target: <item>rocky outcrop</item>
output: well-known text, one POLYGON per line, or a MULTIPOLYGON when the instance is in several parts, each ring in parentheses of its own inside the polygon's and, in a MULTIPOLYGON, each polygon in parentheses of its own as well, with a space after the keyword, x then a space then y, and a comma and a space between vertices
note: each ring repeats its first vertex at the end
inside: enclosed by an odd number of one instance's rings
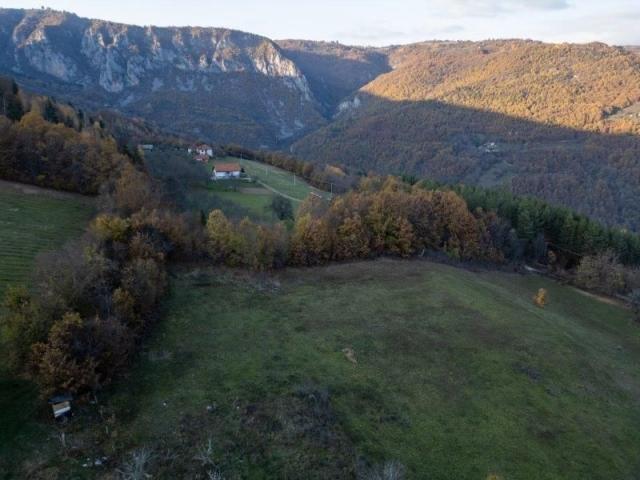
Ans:
POLYGON ((305 76, 275 43, 263 37, 228 29, 139 27, 97 20, 84 19, 68 13, 45 10, 20 10, 0 9, 0 68, 31 88, 95 107, 111 106, 157 121, 167 120, 174 129, 221 142, 237 142, 255 146, 273 146, 289 138, 299 136, 324 121, 305 76))

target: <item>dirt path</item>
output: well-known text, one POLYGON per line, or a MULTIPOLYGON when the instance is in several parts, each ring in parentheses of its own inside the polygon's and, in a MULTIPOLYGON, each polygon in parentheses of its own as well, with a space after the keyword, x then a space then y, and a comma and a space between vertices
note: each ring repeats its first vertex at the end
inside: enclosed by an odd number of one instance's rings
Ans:
POLYGON ((59 199, 80 199, 92 204, 95 201, 93 197, 76 193, 61 191, 10 181, 0 180, 0 191, 19 193, 29 195, 36 195, 59 199))
POLYGON ((576 287, 572 287, 574 290, 583 295, 611 305, 616 306, 627 309, 630 307, 624 302, 615 298, 610 297, 593 293, 580 289, 576 287))

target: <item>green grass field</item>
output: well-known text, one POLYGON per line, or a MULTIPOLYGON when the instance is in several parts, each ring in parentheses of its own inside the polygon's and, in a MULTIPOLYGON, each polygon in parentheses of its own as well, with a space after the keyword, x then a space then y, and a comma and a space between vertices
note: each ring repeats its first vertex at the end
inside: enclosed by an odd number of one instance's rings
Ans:
POLYGON ((193 193, 194 196, 202 197, 206 200, 207 196, 214 196, 224 201, 220 208, 227 214, 233 216, 249 216, 251 219, 259 221, 273 221, 274 219, 270 205, 274 194, 258 185, 241 181, 229 180, 210 182, 196 186, 193 193), (231 206, 240 207, 236 210, 231 206))
POLYGON ((8 184, 2 184, 0 188, 0 266, 0 296, 9 284, 24 282, 29 274, 36 256, 41 252, 58 248, 67 240, 79 235, 86 226, 93 213, 92 200, 74 196, 57 195, 53 197, 44 190, 39 190, 34 187, 26 187, 36 193, 25 194, 8 184))
POLYGON ((303 200, 312 192, 324 198, 329 198, 330 194, 326 192, 310 186, 305 180, 291 173, 263 163, 243 159, 231 158, 224 159, 230 162, 239 162, 245 170, 246 173, 252 178, 289 198, 290 200, 299 202, 303 200))
POLYGON ((351 478, 357 465, 400 461, 411 479, 486 479, 494 473, 501 479, 633 479, 638 474, 640 445, 640 329, 628 312, 541 277, 491 272, 473 272, 429 262, 384 260, 282 272, 274 277, 252 277, 236 272, 177 271, 163 316, 129 378, 119 383, 102 401, 103 417, 116 420, 94 424, 95 435, 87 436, 78 422, 74 436, 89 445, 63 466, 90 479, 103 471, 76 469, 88 452, 114 459, 113 468, 131 451, 146 445, 157 454, 150 468, 155 478, 198 478, 205 473, 195 457, 198 447, 212 440, 214 461, 226 478, 351 478), (544 310, 533 305, 532 296, 541 286, 549 290, 549 304, 544 310), (105 424, 112 430, 104 436, 105 424))

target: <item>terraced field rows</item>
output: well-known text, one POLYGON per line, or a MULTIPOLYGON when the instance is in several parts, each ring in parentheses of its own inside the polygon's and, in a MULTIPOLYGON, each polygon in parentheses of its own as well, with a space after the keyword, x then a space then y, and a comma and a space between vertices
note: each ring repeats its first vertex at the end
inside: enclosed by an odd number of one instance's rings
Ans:
POLYGON ((57 248, 67 240, 80 234, 93 214, 92 200, 79 197, 53 198, 45 194, 25 194, 0 187, 0 295, 11 284, 22 282, 26 280, 38 254, 45 251, 57 248))

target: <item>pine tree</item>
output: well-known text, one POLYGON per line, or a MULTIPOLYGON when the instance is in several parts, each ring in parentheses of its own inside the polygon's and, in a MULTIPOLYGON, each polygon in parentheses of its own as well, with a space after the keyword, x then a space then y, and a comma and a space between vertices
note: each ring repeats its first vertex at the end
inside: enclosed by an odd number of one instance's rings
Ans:
POLYGON ((44 108, 43 114, 43 118, 47 121, 51 123, 59 123, 59 117, 58 112, 55 106, 50 99, 47 99, 44 108))

